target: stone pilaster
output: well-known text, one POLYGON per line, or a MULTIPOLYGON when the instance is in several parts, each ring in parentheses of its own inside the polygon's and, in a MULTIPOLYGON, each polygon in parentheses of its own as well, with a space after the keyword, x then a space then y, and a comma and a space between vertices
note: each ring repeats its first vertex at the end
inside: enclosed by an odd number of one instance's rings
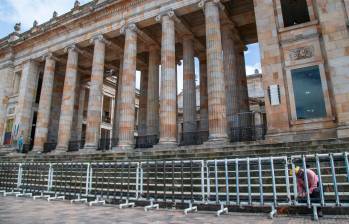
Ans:
POLYGON ((1 79, 0 86, 0 142, 1 140, 0 144, 1 146, 4 142, 5 127, 7 115, 7 111, 9 95, 11 94, 12 82, 14 75, 14 68, 12 62, 8 62, 10 63, 6 66, 0 69, 0 81, 1 79))
POLYGON ((184 36, 183 41, 183 130, 184 140, 185 140, 186 133, 189 138, 192 138, 193 133, 197 131, 196 118, 196 95, 195 80, 194 49, 194 45, 193 40, 191 36, 184 36))
POLYGON ((38 63, 32 60, 28 60, 30 61, 25 62, 23 66, 22 74, 19 93, 18 99, 18 103, 16 109, 16 115, 15 124, 18 125, 18 133, 17 138, 22 135, 25 144, 30 144, 30 134, 32 126, 33 112, 33 104, 35 100, 38 82, 38 76, 39 78, 38 69, 38 63))
POLYGON ((60 116, 59 125, 57 146, 56 149, 57 152, 64 151, 68 150, 68 145, 71 137, 73 116, 74 108, 75 92, 77 76, 78 62, 78 51, 79 51, 75 45, 74 45, 67 48, 66 51, 68 51, 68 57, 67 61, 65 78, 64 83, 62 100, 60 116))
POLYGON ((92 66, 91 82, 90 87, 87 115, 86 138, 85 149, 89 150, 93 150, 97 149, 100 136, 101 116, 102 112, 103 98, 103 81, 104 71, 105 49, 105 41, 102 35, 98 36, 90 41, 94 43, 94 52, 92 66))
POLYGON ((140 88, 139 107, 138 127, 138 136, 146 136, 147 134, 147 126, 146 122, 147 116, 147 102, 148 82, 148 69, 144 69, 142 70, 141 71, 141 77, 140 88))
POLYGON ((159 70, 160 56, 160 52, 158 48, 154 46, 151 46, 149 52, 148 76, 148 83, 147 106, 147 136, 159 136, 159 70))
POLYGON ((114 117, 113 122, 112 139, 113 137, 112 145, 113 147, 117 145, 119 129, 119 125, 120 109, 121 95, 121 89, 123 64, 123 60, 121 57, 120 61, 119 70, 119 74, 117 79, 117 83, 115 91, 114 108, 114 117))
MULTIPOLYGON (((206 56, 202 56, 201 58, 200 56, 200 131, 202 134, 206 132, 208 132, 209 128, 208 121, 208 102, 207 83, 207 67, 206 56)), ((203 140, 207 140, 206 138, 203 140)))
POLYGON ((160 110, 160 138, 159 143, 163 145, 172 146, 177 145, 176 141, 177 135, 177 131, 176 116, 177 118, 176 103, 177 92, 176 89, 176 73, 175 50, 175 25, 173 19, 171 18, 173 15, 173 11, 168 13, 157 17, 157 21, 161 20, 162 26, 161 58, 161 87, 160 110))
POLYGON ((219 11, 218 4, 213 1, 202 1, 199 6, 203 7, 204 9, 206 27, 207 67, 208 98, 209 133, 209 140, 214 141, 221 140, 225 141, 227 137, 226 103, 226 99, 225 88, 224 78, 222 47, 221 36, 219 11))
POLYGON ((125 33, 124 59, 123 64, 122 81, 121 90, 120 106, 119 129, 119 140, 118 145, 121 149, 126 148, 133 148, 134 144, 135 113, 135 84, 136 70, 137 48, 137 38, 136 25, 132 24, 122 28, 122 33, 125 33))
POLYGON ((51 107, 52 100, 53 86, 55 67, 56 62, 54 57, 50 54, 51 55, 46 56, 41 92, 38 111, 34 143, 33 151, 38 151, 36 152, 42 151, 47 140, 48 132, 48 128, 50 119, 51 107))

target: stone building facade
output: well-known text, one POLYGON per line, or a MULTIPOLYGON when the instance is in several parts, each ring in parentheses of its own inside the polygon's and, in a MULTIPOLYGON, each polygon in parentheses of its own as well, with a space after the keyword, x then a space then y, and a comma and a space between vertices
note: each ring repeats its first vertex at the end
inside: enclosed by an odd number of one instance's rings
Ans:
POLYGON ((138 139, 143 138, 147 143, 161 147, 177 147, 177 82, 176 64, 183 59, 183 129, 183 133, 208 132, 208 142, 227 142, 231 128, 237 125, 248 125, 248 121, 239 120, 239 124, 235 124, 237 114, 250 112, 243 52, 247 44, 259 42, 260 47, 267 122, 267 141, 296 141, 306 139, 349 138, 349 41, 348 24, 349 0, 311 0, 233 0, 95 0, 83 5, 76 1, 70 12, 60 16, 55 12, 49 21, 40 25, 35 22, 30 30, 21 33, 20 24, 16 24, 15 31, 0 41, 0 135, 5 145, 9 135, 15 138, 22 136, 27 145, 32 141, 34 151, 42 151, 47 143, 55 143, 55 152, 67 151, 72 140, 81 140, 81 134, 85 133, 84 151, 88 152, 96 150, 103 132, 104 106, 114 109, 109 110, 111 136, 118 140, 113 143, 115 149, 132 149, 136 144, 134 128, 136 123, 135 108, 136 95, 135 84, 136 70, 141 71, 141 87, 139 99, 138 139), (200 124, 196 124, 194 57, 198 57, 200 62, 200 124), (86 110, 86 128, 82 126, 84 110, 86 110), (115 100, 104 100, 106 95, 115 100), (161 65, 161 76, 159 81, 159 65, 161 65))

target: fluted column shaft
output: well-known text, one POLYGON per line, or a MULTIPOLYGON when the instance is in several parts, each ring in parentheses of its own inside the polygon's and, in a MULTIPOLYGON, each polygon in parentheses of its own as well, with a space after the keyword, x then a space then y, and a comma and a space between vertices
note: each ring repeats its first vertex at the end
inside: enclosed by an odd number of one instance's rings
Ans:
POLYGON ((239 91, 238 92, 239 86, 238 80, 239 74, 239 70, 237 65, 235 48, 231 30, 227 27, 223 27, 222 32, 222 38, 224 65, 225 86, 226 92, 226 101, 227 119, 229 128, 238 126, 233 122, 236 121, 236 116, 239 112, 240 105, 239 104, 239 99, 238 95, 239 91))
POLYGON ((160 144, 176 145, 177 130, 176 119, 177 114, 176 107, 176 74, 175 51, 175 27, 174 22, 169 15, 163 15, 162 18, 162 32, 161 55, 161 87, 160 110, 160 144))
POLYGON ((200 57, 200 130, 201 132, 205 132, 209 130, 208 119, 208 102, 207 83, 207 66, 206 57, 202 57, 201 59, 200 57))
POLYGON ((118 139, 119 127, 120 108, 121 96, 122 75, 123 65, 123 59, 120 59, 119 72, 118 78, 117 79, 117 83, 115 91, 114 110, 113 127, 112 138, 114 139, 112 143, 114 147, 115 145, 116 147, 117 139, 118 139))
POLYGON ((191 36, 185 36, 183 39, 183 128, 184 136, 186 132, 192 133, 197 130, 196 119, 196 99, 195 76, 194 53, 194 45, 193 40, 191 36))
POLYGON ((159 134, 159 69, 160 57, 160 53, 158 49, 154 47, 151 47, 149 53, 148 77, 148 83, 147 106, 147 135, 150 136, 154 136, 159 134))
POLYGON ((138 127, 138 136, 146 136, 147 134, 147 102, 148 82, 148 69, 143 69, 141 72, 140 88, 139 107, 138 127))
POLYGON ((135 87, 136 69, 137 47, 137 34, 134 28, 129 27, 125 29, 125 39, 124 56, 122 78, 121 93, 120 106, 119 129, 119 140, 118 147, 124 147, 128 148, 134 146, 134 138, 135 116, 135 87))
POLYGON ((60 118, 59 122, 58 139, 56 151, 65 151, 68 149, 68 145, 71 137, 72 126, 74 107, 75 92, 77 76, 78 62, 78 53, 76 47, 69 47, 68 50, 68 57, 67 61, 65 78, 64 83, 62 100, 60 118))
POLYGON ((206 27, 207 69, 208 95, 208 105, 209 127, 209 140, 225 140, 227 137, 226 104, 226 98, 224 85, 224 75, 223 62, 222 49, 221 36, 220 23, 219 10, 217 4, 209 0, 204 6, 206 27))
POLYGON ((32 126, 33 110, 33 103, 35 100, 35 96, 37 88, 38 78, 39 77, 38 72, 38 63, 34 61, 30 60, 23 64, 22 76, 21 77, 19 93, 18 98, 18 103, 16 107, 16 121, 15 123, 18 129, 17 136, 16 134, 17 139, 22 136, 25 144, 30 143, 30 134, 32 126))
POLYGON ((51 106, 52 100, 53 84, 54 78, 55 66, 56 62, 52 56, 47 56, 45 60, 45 65, 43 78, 39 104, 37 119, 35 134, 34 146, 33 151, 42 151, 47 140, 48 131, 48 127, 50 119, 51 106))
POLYGON ((76 130, 77 134, 77 140, 82 140, 82 132, 83 116, 85 101, 86 93, 86 89, 84 85, 81 85, 80 87, 79 104, 78 109, 77 122, 77 126, 76 130))
POLYGON ((94 44, 94 52, 92 65, 92 69, 91 80, 88 105, 87 114, 86 138, 85 149, 97 149, 100 136, 101 117, 103 101, 103 79, 104 71, 105 49, 105 43, 102 37, 99 37, 93 40, 94 44))
POLYGON ((240 89, 239 92, 239 100, 240 112, 248 112, 249 110, 249 99, 248 94, 247 81, 245 65, 244 52, 242 51, 237 54, 238 60, 239 72, 238 77, 239 75, 238 81, 240 89))

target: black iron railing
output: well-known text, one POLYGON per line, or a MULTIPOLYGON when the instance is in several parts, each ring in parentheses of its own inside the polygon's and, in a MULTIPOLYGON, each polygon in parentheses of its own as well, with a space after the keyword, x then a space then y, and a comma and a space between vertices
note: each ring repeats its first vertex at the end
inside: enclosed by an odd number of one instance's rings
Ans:
POLYGON ((159 141, 159 139, 157 135, 149 135, 147 136, 137 136, 136 139, 136 148, 149 148, 153 147, 153 145, 157 144, 159 141))
POLYGON ((232 142, 253 141, 266 139, 265 138, 266 131, 265 114, 257 112, 244 112, 246 113, 242 113, 235 115, 234 115, 232 120, 229 124, 229 133, 230 141, 232 142))
POLYGON ((69 141, 68 148, 68 150, 66 151, 70 152, 79 151, 79 149, 83 149, 85 144, 85 140, 78 140, 76 141, 69 141))
POLYGON ((44 143, 43 153, 48 153, 54 150, 55 150, 55 149, 57 145, 57 143, 55 142, 46 142, 48 143, 44 143))
POLYGON ((181 134, 180 142, 180 146, 189 145, 198 145, 202 144, 206 141, 208 140, 208 136, 209 132, 207 131, 200 131, 198 132, 185 132, 181 134))

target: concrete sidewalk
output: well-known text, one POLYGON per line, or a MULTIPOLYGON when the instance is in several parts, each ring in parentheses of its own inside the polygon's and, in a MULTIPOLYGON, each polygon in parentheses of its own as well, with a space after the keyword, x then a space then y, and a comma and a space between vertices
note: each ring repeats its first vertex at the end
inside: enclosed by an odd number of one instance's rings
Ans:
MULTIPOLYGON (((5 197, 0 196, 0 224, 71 224, 84 223, 99 224, 116 223, 120 224, 127 223, 154 223, 193 224, 197 223, 202 224, 221 224, 226 223, 233 224, 237 223, 246 224, 257 224, 280 223, 285 224, 314 223, 309 216, 300 216, 294 217, 280 216, 272 220, 267 218, 267 214, 233 213, 216 217, 214 213, 201 211, 198 213, 185 216, 181 210, 164 210, 144 212, 143 208, 139 207, 134 209, 125 209, 121 210, 115 206, 98 206, 92 207, 82 204, 71 204, 67 201, 48 202, 44 200, 38 200, 34 201, 30 198, 16 198, 11 196, 5 197)), ((349 216, 327 216, 321 219, 319 223, 349 223, 349 216)))

